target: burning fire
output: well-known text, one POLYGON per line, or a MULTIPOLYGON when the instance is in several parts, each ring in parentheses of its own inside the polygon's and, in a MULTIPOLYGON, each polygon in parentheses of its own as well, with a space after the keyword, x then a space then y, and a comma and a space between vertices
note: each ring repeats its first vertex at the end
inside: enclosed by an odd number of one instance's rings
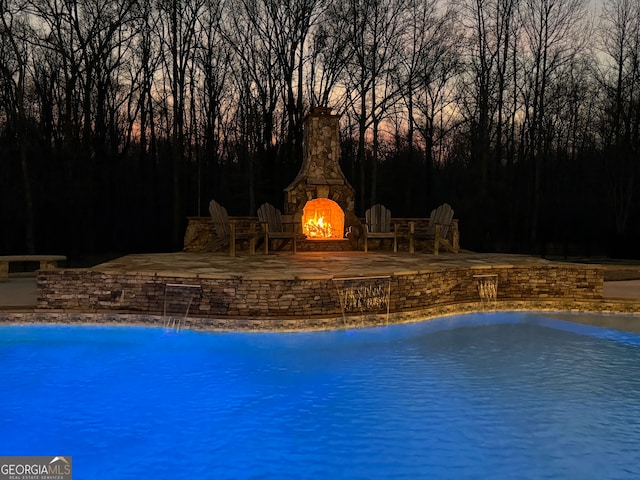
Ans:
POLYGON ((314 217, 307 219, 303 227, 303 231, 305 232, 308 237, 315 238, 328 238, 332 237, 332 227, 330 223, 325 220, 324 215, 318 216, 318 212, 315 212, 314 217))
POLYGON ((309 200, 305 205, 301 221, 303 233, 310 239, 338 239, 343 237, 344 227, 344 213, 340 206, 334 201, 324 198, 309 200))

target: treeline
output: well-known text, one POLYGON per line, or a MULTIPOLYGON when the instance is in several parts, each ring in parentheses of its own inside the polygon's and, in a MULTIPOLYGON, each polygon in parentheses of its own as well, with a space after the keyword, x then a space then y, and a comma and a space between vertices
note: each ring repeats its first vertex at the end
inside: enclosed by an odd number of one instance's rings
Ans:
POLYGON ((312 106, 329 106, 342 116, 342 168, 358 192, 357 214, 379 201, 390 207, 395 216, 426 216, 439 202, 451 202, 461 223, 463 247, 475 249, 580 254, 635 254, 635 239, 640 238, 638 192, 640 133, 640 0, 607 0, 598 12, 583 0, 81 0, 0 0, 0 253, 43 251, 78 255, 87 253, 180 250, 187 216, 207 215, 207 202, 214 197, 236 215, 252 215, 264 200, 282 207, 284 189, 296 176, 302 157, 302 122, 312 106))

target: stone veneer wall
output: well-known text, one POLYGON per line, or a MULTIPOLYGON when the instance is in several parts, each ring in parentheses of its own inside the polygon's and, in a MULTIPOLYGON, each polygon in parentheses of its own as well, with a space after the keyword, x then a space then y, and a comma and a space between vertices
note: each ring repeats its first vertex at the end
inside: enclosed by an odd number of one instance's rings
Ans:
MULTIPOLYGON (((145 273, 125 274, 110 274, 89 270, 70 269, 64 270, 42 271, 38 273, 38 308, 43 311, 52 310, 95 312, 105 311, 157 315, 163 314, 166 284, 199 285, 190 307, 189 316, 212 318, 269 318, 280 319, 342 317, 342 308, 334 279, 324 276, 286 279, 248 278, 224 276, 145 273)), ((582 301, 603 299, 603 270, 597 266, 550 264, 540 265, 473 267, 453 267, 437 271, 396 273, 391 277, 390 310, 393 314, 428 308, 480 301, 477 275, 496 275, 498 280, 497 301, 548 300, 582 301)), ((186 295, 174 301, 173 308, 175 312, 185 312, 190 296, 186 295)))
POLYGON ((357 249, 349 239, 341 239, 337 240, 333 239, 329 240, 312 240, 307 239, 303 240, 298 240, 297 247, 298 252, 339 252, 352 251, 357 249))
POLYGON ((215 233, 211 217, 189 217, 184 239, 184 252, 203 252, 210 248, 210 245, 214 245, 215 239, 215 233))
MULTIPOLYGON (((188 217, 188 222, 183 243, 183 251, 192 253, 200 252, 228 251, 228 245, 220 242, 216 234, 211 217, 188 217)), ((243 216, 234 216, 229 219, 235 223, 237 232, 247 232, 252 225, 256 232, 261 232, 261 227, 257 217, 243 216)), ((248 249, 248 245, 242 248, 248 249)))

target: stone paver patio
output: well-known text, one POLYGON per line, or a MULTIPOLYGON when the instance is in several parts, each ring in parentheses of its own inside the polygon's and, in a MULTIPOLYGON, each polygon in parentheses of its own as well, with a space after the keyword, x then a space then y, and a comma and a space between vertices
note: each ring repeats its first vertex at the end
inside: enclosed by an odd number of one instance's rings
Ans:
POLYGON ((146 273, 153 272, 163 275, 236 277, 259 279, 328 278, 402 274, 435 271, 450 267, 467 267, 480 269, 500 265, 541 265, 550 264, 547 260, 524 255, 462 253, 442 255, 375 252, 364 253, 365 252, 301 252, 295 255, 288 253, 269 255, 244 255, 233 257, 227 255, 206 253, 192 253, 132 254, 92 267, 92 271, 108 273, 146 273))

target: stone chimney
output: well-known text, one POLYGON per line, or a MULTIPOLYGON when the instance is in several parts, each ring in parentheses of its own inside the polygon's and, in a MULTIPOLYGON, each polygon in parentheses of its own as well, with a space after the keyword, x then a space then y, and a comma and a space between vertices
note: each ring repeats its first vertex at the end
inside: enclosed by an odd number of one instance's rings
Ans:
POLYGON ((322 107, 315 107, 309 115, 305 118, 303 134, 303 156, 301 168, 295 179, 285 190, 285 213, 293 215, 294 220, 299 221, 306 203, 311 200, 324 198, 336 202, 343 210, 345 214, 345 226, 360 222, 355 218, 355 194, 354 190, 345 177, 339 165, 340 148, 339 135, 339 115, 333 115, 330 108, 322 107))

